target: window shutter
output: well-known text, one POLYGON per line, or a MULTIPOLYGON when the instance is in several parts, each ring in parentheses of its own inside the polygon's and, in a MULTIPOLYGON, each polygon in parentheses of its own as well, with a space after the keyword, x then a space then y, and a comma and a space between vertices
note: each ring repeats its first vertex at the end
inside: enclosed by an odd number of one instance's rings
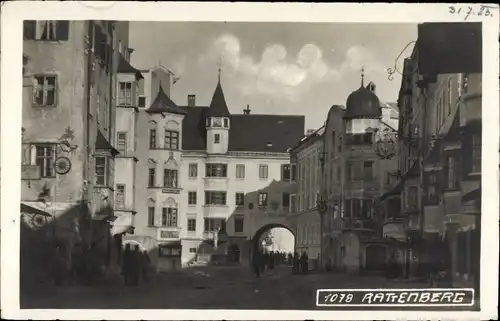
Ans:
POLYGON ((63 41, 67 41, 69 37, 69 21, 65 20, 61 20, 56 22, 56 34, 57 40, 63 41))
POLYGON ((32 20, 25 20, 23 24, 23 38, 26 40, 34 40, 36 35, 36 21, 32 20))

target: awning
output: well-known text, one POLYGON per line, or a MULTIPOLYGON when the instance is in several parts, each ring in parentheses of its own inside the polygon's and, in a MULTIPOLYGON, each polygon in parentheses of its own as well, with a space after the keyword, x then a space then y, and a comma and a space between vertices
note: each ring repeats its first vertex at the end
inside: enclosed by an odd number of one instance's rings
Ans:
POLYGON ((31 206, 23 203, 21 203, 20 206, 20 211, 24 213, 38 215, 46 216, 47 217, 51 217, 52 215, 44 211, 31 206))
POLYGON ((113 147, 110 143, 101 132, 102 131, 98 131, 95 146, 95 148, 99 150, 106 150, 110 151, 113 156, 115 156, 119 154, 119 151, 113 147))

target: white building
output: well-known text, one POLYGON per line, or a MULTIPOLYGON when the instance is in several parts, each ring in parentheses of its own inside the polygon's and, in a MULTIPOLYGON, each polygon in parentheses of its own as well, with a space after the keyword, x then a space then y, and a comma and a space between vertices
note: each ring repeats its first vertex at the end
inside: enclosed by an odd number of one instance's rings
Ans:
POLYGON ((294 211, 295 224, 297 233, 296 242, 296 249, 299 254, 306 252, 312 264, 310 265, 313 269, 319 259, 321 251, 321 219, 318 210, 318 199, 320 195, 322 178, 321 159, 323 156, 323 140, 324 126, 317 130, 310 132, 301 140, 299 144, 292 149, 292 158, 298 169, 298 181, 295 187, 294 196, 297 200, 297 205, 294 211))
MULTIPOLYGON (((238 262, 248 260, 251 252, 251 241, 266 221, 275 222, 275 217, 286 217, 289 212, 290 201, 289 192, 291 175, 288 149, 304 135, 304 116, 264 115, 251 115, 249 106, 242 114, 230 114, 226 103, 221 84, 219 79, 210 106, 196 106, 195 95, 188 95, 188 106, 177 106, 169 97, 169 89, 174 75, 164 67, 141 73, 144 77, 130 95, 137 96, 139 106, 133 127, 131 121, 132 114, 116 122, 136 128, 135 156, 137 160, 135 174, 134 208, 137 213, 132 221, 134 233, 125 237, 130 242, 135 242, 150 253, 151 262, 159 270, 178 269, 195 261, 224 261, 238 262), (160 89, 154 94, 154 88, 160 89)), ((123 181, 130 172, 128 168, 124 170, 123 181)))

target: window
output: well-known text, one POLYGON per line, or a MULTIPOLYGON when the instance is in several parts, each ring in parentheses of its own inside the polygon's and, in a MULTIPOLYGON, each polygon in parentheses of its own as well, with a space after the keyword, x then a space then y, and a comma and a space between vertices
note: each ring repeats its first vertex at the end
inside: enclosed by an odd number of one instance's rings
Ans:
POLYGON ((221 232, 225 232, 226 230, 226 220, 222 218, 205 218, 204 221, 204 231, 206 232, 219 230, 221 232))
POLYGON ((234 222, 234 232, 237 233, 243 233, 244 229, 244 218, 242 217, 235 217, 234 222))
POLYGON ((188 191, 188 205, 196 205, 197 203, 197 192, 190 191, 189 193, 188 191))
POLYGON ((225 118, 224 119, 224 127, 227 128, 229 127, 229 119, 225 118))
POLYGON ((241 164, 237 164, 236 167, 236 178, 239 179, 244 179, 245 177, 245 165, 241 164))
POLYGON ((150 129, 149 141, 150 149, 155 149, 156 147, 156 129, 150 129))
POLYGON ((116 208, 120 209, 124 209, 125 207, 125 185, 123 184, 117 184, 116 187, 116 198, 115 202, 116 204, 116 208))
POLYGON ((192 253, 197 253, 197 248, 195 247, 193 248, 189 248, 189 252, 192 253))
POLYGON ((426 181, 427 180, 425 185, 426 189, 426 195, 427 203, 432 204, 436 204, 438 201, 437 186, 438 182, 437 177, 437 172, 427 172, 425 173, 426 177, 426 181))
POLYGON ((288 208, 290 205, 290 194, 286 192, 283 192, 282 197, 282 205, 284 208, 288 208))
POLYGON ((459 164, 458 155, 451 155, 447 157, 446 172, 447 179, 446 182, 447 189, 457 189, 460 187, 459 174, 459 164))
POLYGON ((296 196, 297 195, 290 195, 290 204, 289 209, 290 207, 290 212, 292 212, 293 213, 297 211, 296 196))
POLYGON ((33 94, 33 100, 32 102, 34 106, 56 107, 57 100, 57 77, 53 75, 34 75, 33 94))
POLYGON ((146 103, 146 98, 143 96, 139 96, 138 101, 138 107, 145 107, 146 103))
POLYGON ((268 202, 268 194, 264 192, 259 192, 258 195, 258 205, 263 207, 267 206, 268 202))
POLYGON ((36 165, 38 166, 40 173, 40 177, 55 177, 55 173, 53 165, 55 160, 55 145, 35 145, 36 153, 36 165))
POLYGON ((156 178, 155 180, 156 173, 156 169, 154 168, 149 168, 148 171, 148 187, 155 187, 156 183, 156 178))
POLYGON ((37 21, 30 20, 28 21, 24 21, 23 32, 24 39, 29 40, 57 41, 63 41, 68 40, 69 34, 69 21, 63 20, 37 21))
POLYGON ((194 218, 189 218, 187 221, 187 230, 191 232, 195 232, 196 230, 196 219, 194 218))
POLYGON ((197 173, 198 167, 196 163, 193 163, 189 164, 189 172, 188 174, 190 178, 195 178, 197 177, 197 173))
POLYGON ((177 178, 178 172, 177 170, 169 169, 164 169, 164 182, 163 186, 166 188, 177 188, 177 178))
POLYGON ((262 179, 268 179, 268 165, 259 165, 259 178, 262 179))
POLYGON ((167 149, 173 149, 177 151, 179 143, 178 145, 179 132, 175 131, 173 131, 165 130, 165 135, 164 148, 167 149))
POLYGON ((227 177, 227 164, 206 164, 206 177, 227 177))
POLYGON ((363 178, 365 181, 369 181, 373 180, 373 162, 364 162, 363 165, 363 178))
POLYGON ((291 167, 291 181, 296 181, 297 179, 297 166, 296 164, 292 164, 291 167))
POLYGON ((482 162, 481 153, 482 148, 481 141, 481 135, 480 133, 472 136, 472 144, 471 148, 472 154, 472 165, 471 172, 474 173, 481 173, 481 160, 482 162))
POLYGON ((291 176, 291 172, 290 165, 288 164, 284 164, 282 165, 281 166, 281 176, 282 180, 290 180, 291 176))
POLYGON ((219 144, 220 142, 220 134, 214 134, 214 142, 215 144, 219 144))
POLYGON ((236 193, 235 200, 236 200, 235 202, 237 206, 241 206, 244 205, 244 193, 236 193))
POLYGON ((167 227, 177 227, 177 208, 171 207, 167 207, 169 208, 162 208, 162 226, 167 227))
POLYGON ((155 208, 153 207, 148 207, 148 226, 153 227, 151 226, 155 226, 155 208))
POLYGON ((96 179, 96 183, 97 185, 106 186, 107 184, 107 161, 106 157, 105 157, 100 156, 95 158, 95 165, 96 179))
POLYGON ((125 106, 132 106, 132 83, 130 82, 120 82, 119 85, 118 101, 118 105, 125 106))
POLYGON ((205 191, 205 205, 226 205, 226 192, 224 191, 205 191))
POLYGON ((407 194, 406 205, 407 208, 415 209, 419 207, 418 204, 418 186, 408 186, 406 194, 407 194))
POLYGON ((125 132, 121 132, 117 133, 117 148, 121 155, 126 155, 127 147, 127 133, 125 132))

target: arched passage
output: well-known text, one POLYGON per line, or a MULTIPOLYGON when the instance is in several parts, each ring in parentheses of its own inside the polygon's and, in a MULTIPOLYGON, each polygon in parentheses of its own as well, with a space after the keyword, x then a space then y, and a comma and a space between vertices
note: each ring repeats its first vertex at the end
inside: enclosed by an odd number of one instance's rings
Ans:
POLYGON ((137 245, 141 251, 145 251, 146 250, 143 245, 139 242, 134 240, 124 240, 123 243, 123 247, 124 247, 128 244, 130 244, 131 247, 135 247, 133 246, 137 245))
POLYGON ((293 251, 295 248, 295 241, 296 235, 295 231, 288 226, 280 223, 269 223, 271 224, 266 224, 259 228, 254 234, 252 241, 251 257, 253 258, 254 254, 259 252, 259 251, 261 247, 260 241, 262 236, 267 232, 275 228, 282 228, 287 230, 292 234, 294 239, 293 246, 293 251))

